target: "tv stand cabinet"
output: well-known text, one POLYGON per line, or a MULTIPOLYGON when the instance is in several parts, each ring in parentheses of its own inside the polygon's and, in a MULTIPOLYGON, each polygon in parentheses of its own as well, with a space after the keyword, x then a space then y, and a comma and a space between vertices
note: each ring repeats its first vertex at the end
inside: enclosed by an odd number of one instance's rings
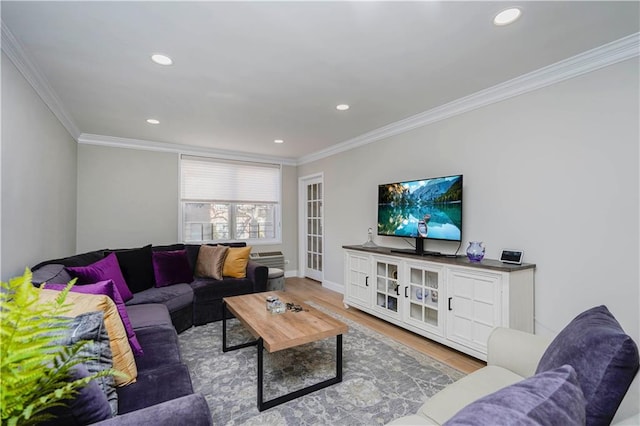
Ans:
POLYGON ((472 263, 465 256, 451 257, 422 255, 401 252, 385 247, 370 248, 361 246, 344 246, 344 262, 345 306, 356 308, 423 336, 485 361, 487 357, 487 337, 497 325, 534 333, 534 264, 511 265, 485 258, 481 263, 472 263))

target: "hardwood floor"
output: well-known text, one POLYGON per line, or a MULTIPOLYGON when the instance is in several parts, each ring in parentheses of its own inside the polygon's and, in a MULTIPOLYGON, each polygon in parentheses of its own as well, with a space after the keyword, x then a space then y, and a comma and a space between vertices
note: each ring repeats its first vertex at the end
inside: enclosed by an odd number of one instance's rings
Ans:
POLYGON ((322 287, 319 282, 304 278, 285 278, 285 289, 303 301, 311 301, 383 334, 465 373, 470 373, 486 365, 484 362, 457 351, 384 321, 354 308, 345 309, 342 294, 322 287))

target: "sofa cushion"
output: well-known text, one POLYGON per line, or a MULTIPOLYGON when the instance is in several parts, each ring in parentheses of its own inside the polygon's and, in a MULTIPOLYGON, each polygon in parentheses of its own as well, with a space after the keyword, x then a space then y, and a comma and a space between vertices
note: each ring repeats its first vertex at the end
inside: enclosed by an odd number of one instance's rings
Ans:
POLYGON ((154 251, 152 256, 155 281, 155 287, 162 287, 180 283, 189 283, 193 281, 193 274, 187 256, 186 249, 171 251, 154 251))
POLYGON ((252 247, 250 245, 245 247, 232 247, 230 248, 224 261, 223 276, 235 278, 242 278, 246 277, 246 273, 247 265, 252 247))
MULTIPOLYGON (((139 356, 143 354, 143 349, 138 341, 134 330, 129 319, 126 308, 118 290, 112 280, 109 280, 91 284, 76 286, 71 287, 71 291, 86 294, 100 294, 108 296, 114 302, 125 329, 129 343, 134 354, 139 356)), ((67 284, 46 283, 44 288, 59 291, 63 290, 67 284)))
POLYGON ((171 318, 167 307, 163 304, 153 303, 148 304, 128 305, 126 308, 133 328, 137 331, 141 328, 159 326, 171 326, 172 324, 171 318))
POLYGON ((544 372, 531 377, 486 396, 470 404, 464 408, 443 425, 449 426, 494 425, 498 426, 521 425, 538 426, 536 425, 579 426, 585 424, 585 399, 579 384, 575 370, 569 365, 565 365, 556 369, 544 372))
POLYGON ((133 296, 127 285, 120 268, 116 255, 112 253, 102 259, 89 265, 80 267, 67 267, 66 269, 72 277, 78 277, 78 284, 88 284, 111 279, 115 284, 121 296, 125 302, 131 299, 133 296))
POLYGON ((60 264, 47 264, 33 271, 32 272, 32 284, 39 286, 45 282, 56 283, 61 283, 65 284, 69 282, 72 278, 70 274, 66 271, 64 265, 60 264))
MULTIPOLYGON (((88 312, 75 317, 66 319, 67 322, 65 332, 56 343, 65 346, 70 346, 84 340, 87 342, 79 352, 79 356, 88 358, 84 361, 83 367, 90 374, 95 374, 104 370, 111 369, 113 365, 109 336, 104 321, 104 313, 99 312, 88 312)), ((118 406, 117 396, 115 384, 113 376, 106 376, 95 379, 92 381, 100 390, 109 406, 109 415, 116 415, 118 406)))
POLYGON ((213 426, 211 412, 205 398, 202 394, 198 393, 185 396, 144 408, 129 413, 118 417, 112 420, 106 420, 93 424, 96 426, 115 426, 166 425, 213 426))
POLYGON ((138 377, 146 375, 148 371, 165 365, 176 364, 181 362, 180 348, 176 331, 171 324, 143 328, 138 330, 138 332, 141 343, 145 345, 145 355, 136 359, 136 361, 139 373, 138 377))
POLYGON ((447 386, 427 400, 425 402, 418 411, 420 415, 430 419, 437 424, 442 424, 465 406, 480 398, 520 381, 524 378, 502 367, 489 365, 471 373, 459 380, 447 386))
POLYGON ((158 288, 154 287, 135 294, 131 300, 127 302, 127 305, 132 305, 154 303, 161 303, 167 306, 169 312, 173 312, 193 303, 193 291, 189 284, 176 284, 171 286, 163 287, 158 288))
POLYGON ((31 269, 36 270, 40 268, 45 265, 54 263, 57 264, 61 264, 67 267, 85 266, 98 261, 104 258, 104 249, 93 251, 62 258, 50 260, 45 261, 38 264, 31 269))
POLYGON ((251 280, 244 278, 240 279, 230 278, 225 278, 222 280, 217 280, 209 278, 195 278, 193 282, 190 285, 194 293, 194 298, 197 303, 214 300, 219 300, 225 297, 251 293, 253 289, 253 283, 251 280))
POLYGON ((192 394, 193 390, 191 381, 187 367, 183 364, 171 364, 159 367, 155 369, 146 371, 144 375, 141 375, 138 381, 131 385, 117 389, 119 400, 119 405, 118 410, 119 414, 123 414, 163 402, 175 399, 184 396, 192 394))
POLYGON ((185 250, 185 244, 181 243, 175 243, 177 244, 163 245, 156 245, 152 246, 152 251, 168 251, 185 250))
MULTIPOLYGON (((129 344, 125 330, 114 302, 107 295, 100 295, 86 294, 70 292, 66 298, 66 302, 69 306, 69 310, 65 312, 65 316, 74 317, 84 313, 99 311, 103 312, 104 316, 104 323, 106 327, 109 338, 109 342, 113 361, 113 368, 123 373, 125 377, 116 376, 114 379, 117 386, 123 386, 135 382, 137 375, 137 370, 133 353, 129 344)), ((41 289, 39 296, 40 303, 46 303, 54 301, 59 295, 58 291, 53 290, 41 289)))
MULTIPOLYGON (((95 379, 90 381, 87 385, 80 387, 75 397, 65 400, 64 405, 54 407, 46 412, 55 417, 52 419, 38 424, 41 426, 51 426, 55 425, 66 426, 77 426, 91 424, 103 420, 111 418, 113 415, 109 402, 95 379)), ((87 369, 83 364, 79 364, 72 367, 69 381, 79 380, 91 376, 87 369)))
POLYGON ((143 247, 130 249, 107 250, 107 254, 111 252, 115 253, 123 276, 129 289, 134 293, 139 292, 154 286, 155 280, 152 258, 152 248, 150 244, 143 247))
MULTIPOLYGON (((234 248, 247 247, 246 242, 222 242, 217 245, 229 246, 227 247, 234 248)), ((216 245, 214 244, 207 244, 210 245, 216 245)))
POLYGON ((195 271, 195 268, 201 245, 197 244, 185 244, 184 248, 185 248, 192 271, 195 271))
POLYGON ((617 321, 604 305, 585 311, 572 320, 554 339, 541 358, 536 373, 547 371, 569 363, 576 371, 579 382, 587 402, 586 407, 587 425, 599 425, 609 424, 628 389, 639 367, 639 356, 636 344, 622 329, 617 321))
POLYGON ((219 280, 223 278, 223 269, 226 257, 229 251, 229 247, 223 246, 212 246, 204 245, 200 248, 196 263, 195 272, 196 277, 213 278, 219 280))

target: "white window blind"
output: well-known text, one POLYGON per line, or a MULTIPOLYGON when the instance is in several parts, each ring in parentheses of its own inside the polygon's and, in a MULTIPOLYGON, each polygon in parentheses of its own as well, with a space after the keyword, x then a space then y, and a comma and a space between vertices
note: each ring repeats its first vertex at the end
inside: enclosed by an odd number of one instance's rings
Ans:
POLYGON ((180 227, 183 242, 216 242, 239 240, 255 243, 260 242, 267 244, 280 242, 280 202, 281 170, 279 165, 244 162, 182 155, 180 167, 181 173, 180 227))
POLYGON ((280 165, 237 162, 197 157, 183 156, 181 165, 182 175, 181 183, 182 187, 182 200, 200 201, 212 200, 236 202, 279 202, 280 184, 280 165))

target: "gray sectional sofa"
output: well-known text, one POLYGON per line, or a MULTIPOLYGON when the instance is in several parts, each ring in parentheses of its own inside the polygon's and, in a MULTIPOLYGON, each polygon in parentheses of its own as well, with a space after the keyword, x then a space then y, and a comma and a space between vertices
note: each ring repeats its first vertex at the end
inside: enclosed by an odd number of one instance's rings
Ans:
POLYGON ((177 334, 191 327, 222 319, 222 297, 266 291, 268 268, 249 260, 245 278, 225 278, 221 280, 194 277, 192 281, 160 287, 149 285, 149 262, 152 251, 165 251, 186 250, 192 272, 195 266, 200 245, 176 245, 117 250, 98 250, 69 257, 42 262, 32 268, 34 285, 45 283, 65 283, 72 279, 65 267, 87 266, 102 259, 110 252, 116 252, 122 272, 133 294, 132 298, 126 302, 126 311, 144 354, 135 358, 138 373, 137 382, 117 388, 118 400, 118 415, 99 424, 135 425, 142 424, 172 424, 211 425, 211 414, 202 394, 194 394, 188 368, 181 360, 177 334))

